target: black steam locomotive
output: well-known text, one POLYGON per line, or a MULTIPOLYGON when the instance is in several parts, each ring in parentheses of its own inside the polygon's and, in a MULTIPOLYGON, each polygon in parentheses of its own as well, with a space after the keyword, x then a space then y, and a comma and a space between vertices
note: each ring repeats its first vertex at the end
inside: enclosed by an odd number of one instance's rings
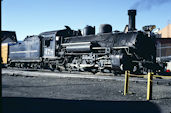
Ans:
POLYGON ((129 20, 129 25, 125 27, 125 32, 116 31, 112 31, 112 27, 108 24, 104 24, 100 26, 100 32, 95 36, 95 27, 87 26, 83 29, 83 35, 80 30, 76 31, 71 29, 65 25, 66 29, 56 31, 44 32, 36 36, 30 36, 25 38, 23 42, 12 45, 9 48, 9 57, 8 61, 10 66, 14 66, 24 68, 22 67, 31 68, 48 68, 52 70, 57 70, 61 71, 63 70, 72 71, 76 70, 77 71, 90 71, 94 73, 98 72, 98 71, 119 73, 125 70, 129 70, 136 73, 142 73, 151 70, 156 71, 156 56, 155 35, 151 32, 154 26, 148 26, 144 27, 144 31, 137 31, 135 27, 135 22, 136 10, 128 10, 129 20))

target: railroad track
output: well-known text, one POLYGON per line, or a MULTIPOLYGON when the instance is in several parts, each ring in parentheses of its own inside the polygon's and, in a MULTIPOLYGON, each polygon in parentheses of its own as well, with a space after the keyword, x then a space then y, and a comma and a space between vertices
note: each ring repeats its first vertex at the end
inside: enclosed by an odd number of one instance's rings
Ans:
MULTIPOLYGON (((12 75, 17 75, 17 76, 21 74, 19 74, 20 72, 23 77, 23 73, 25 73, 24 76, 32 76, 31 74, 34 74, 35 71, 36 76, 44 76, 59 77, 80 78, 99 79, 109 79, 113 80, 122 81, 124 82, 125 78, 124 80, 124 74, 123 74, 120 76, 114 76, 114 74, 110 73, 99 73, 101 72, 94 74, 93 74, 90 72, 71 72, 71 73, 67 71, 63 71, 61 72, 54 70, 56 71, 51 71, 47 69, 29 69, 13 68, 3 68, 1 69, 5 71, 4 73, 10 74, 13 73, 12 75), (28 75, 27 74, 26 72, 28 72, 28 75), (16 71, 17 73, 14 72, 16 71)), ((153 79, 153 83, 157 85, 169 85, 170 87, 171 83, 171 79, 167 79, 157 78, 154 81, 153 79)), ((147 78, 141 77, 132 77, 131 76, 130 81, 137 82, 147 82, 147 78)))
POLYGON ((12 67, 9 67, 5 68, 1 68, 4 70, 15 70, 24 71, 35 72, 33 71, 40 72, 45 72, 52 73, 56 73, 60 74, 58 73, 69 74, 79 74, 94 75, 103 75, 110 76, 114 76, 114 74, 110 73, 96 72, 98 73, 94 74, 91 72, 87 72, 73 71, 71 72, 67 71, 63 71, 53 70, 53 71, 49 69, 27 69, 23 68, 25 69, 21 68, 12 67))

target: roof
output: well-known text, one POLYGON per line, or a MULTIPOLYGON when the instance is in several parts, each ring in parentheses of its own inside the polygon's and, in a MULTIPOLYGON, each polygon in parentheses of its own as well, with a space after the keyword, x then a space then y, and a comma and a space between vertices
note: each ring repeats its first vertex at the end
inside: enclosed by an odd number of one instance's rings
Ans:
POLYGON ((17 39, 15 31, 1 31, 1 40, 2 42, 7 39, 9 38, 10 39, 15 42, 17 42, 17 39))
POLYGON ((161 38, 171 38, 171 24, 168 24, 167 26, 162 29, 163 30, 158 31, 159 34, 161 34, 161 38))
POLYGON ((59 36, 66 36, 64 37, 68 36, 72 36, 73 34, 73 30, 71 30, 71 28, 69 26, 65 26, 66 29, 57 30, 44 32, 40 33, 39 36, 48 37, 56 37, 56 35, 59 36))
POLYGON ((56 31, 50 31, 44 32, 39 34, 39 36, 48 37, 55 37, 57 33, 59 30, 54 30, 56 31))

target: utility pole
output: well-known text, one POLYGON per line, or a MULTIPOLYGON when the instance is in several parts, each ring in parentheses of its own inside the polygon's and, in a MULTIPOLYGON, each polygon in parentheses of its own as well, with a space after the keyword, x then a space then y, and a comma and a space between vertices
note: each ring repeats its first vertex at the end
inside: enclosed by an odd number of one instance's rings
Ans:
MULTIPOLYGON (((1 74, 0 81, 1 86, 0 89, 0 110, 1 108, 0 112, 2 112, 2 73, 1 68, 2 64, 0 64, 0 76, 1 74)), ((1 39, 2 37, 0 32, 0 34, 0 56, 1 54, 1 39)), ((1 0, 0 6, 2 7, 2 1, 4 0, 1 0)), ((1 55, 0 58, 0 63, 2 63, 1 60, 2 62, 1 57, 1 55)), ((0 20, 0 24, 1 26, 1 22, 0 20)), ((0 26, 0 30, 1 32, 1 28, 0 26)), ((1 11, 2 11, 2 10, 1 9, 1 11)), ((2 15, 2 12, 1 13, 2 15)))
POLYGON ((171 38, 170 33, 170 27, 169 23, 170 25, 170 20, 168 20, 168 24, 167 33, 167 37, 170 38, 171 38))

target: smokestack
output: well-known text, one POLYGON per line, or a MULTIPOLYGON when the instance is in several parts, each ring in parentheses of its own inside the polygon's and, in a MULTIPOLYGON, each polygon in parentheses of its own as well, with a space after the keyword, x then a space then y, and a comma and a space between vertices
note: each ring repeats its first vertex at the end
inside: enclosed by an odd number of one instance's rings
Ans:
POLYGON ((135 26, 135 22, 136 10, 128 10, 129 20, 128 31, 132 31, 136 30, 135 26))

